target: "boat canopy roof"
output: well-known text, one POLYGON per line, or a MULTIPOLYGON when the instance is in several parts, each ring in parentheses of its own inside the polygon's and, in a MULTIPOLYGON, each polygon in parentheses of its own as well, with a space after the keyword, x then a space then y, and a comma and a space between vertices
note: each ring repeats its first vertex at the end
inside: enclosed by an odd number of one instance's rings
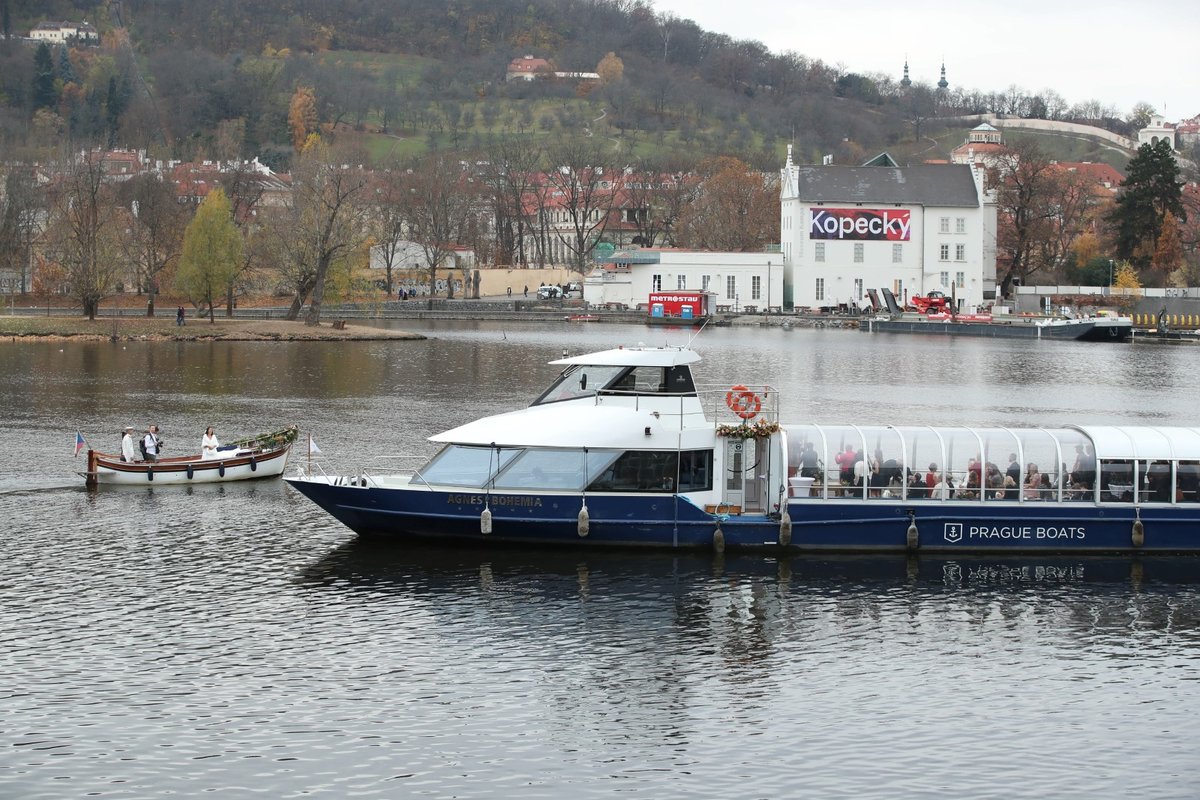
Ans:
POLYGON ((679 430, 666 427, 667 417, 648 410, 624 406, 553 404, 537 406, 483 418, 429 437, 429 441, 481 446, 566 448, 674 449, 679 441, 679 430))
POLYGON ((699 362, 701 358, 696 352, 680 348, 657 348, 635 347, 633 348, 619 348, 559 359, 549 362, 553 365, 641 366, 660 367, 671 367, 699 362))
POLYGON ((1200 428, 1191 427, 1129 426, 1078 426, 1077 429, 1084 433, 1092 442, 1096 456, 1101 460, 1120 459, 1171 460, 1200 460, 1200 428))
POLYGON ((927 462, 948 463, 957 468, 971 459, 980 457, 998 463, 1011 453, 1024 461, 1035 460, 1045 469, 1047 464, 1069 464, 1080 458, 1104 461, 1126 461, 1130 460, 1200 462, 1200 427, 1124 426, 1073 426, 1065 428, 1025 428, 788 424, 789 448, 800 450, 810 442, 828 465, 834 456, 847 448, 912 466, 920 466, 927 462))

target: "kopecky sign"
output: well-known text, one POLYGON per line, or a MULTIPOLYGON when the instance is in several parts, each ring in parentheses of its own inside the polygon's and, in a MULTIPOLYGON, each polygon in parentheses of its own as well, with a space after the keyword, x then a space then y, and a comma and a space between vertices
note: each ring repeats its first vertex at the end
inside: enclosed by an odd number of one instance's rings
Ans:
POLYGON ((861 209, 814 208, 811 212, 809 235, 811 239, 905 241, 910 239, 910 211, 901 209, 861 209))

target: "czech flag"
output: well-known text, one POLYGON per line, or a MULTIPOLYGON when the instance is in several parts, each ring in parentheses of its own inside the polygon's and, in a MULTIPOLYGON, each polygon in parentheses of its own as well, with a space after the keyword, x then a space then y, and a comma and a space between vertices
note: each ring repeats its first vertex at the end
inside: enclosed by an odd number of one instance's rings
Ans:
POLYGON ((76 431, 75 444, 74 454, 76 458, 79 455, 80 451, 86 448, 87 444, 85 439, 80 432, 76 431))

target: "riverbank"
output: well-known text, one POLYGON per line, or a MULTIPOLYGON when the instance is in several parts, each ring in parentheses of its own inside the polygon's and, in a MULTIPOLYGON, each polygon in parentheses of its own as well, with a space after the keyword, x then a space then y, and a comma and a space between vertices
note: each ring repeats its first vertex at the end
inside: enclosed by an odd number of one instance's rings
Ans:
POLYGON ((189 319, 184 326, 177 326, 174 317, 107 317, 90 320, 80 317, 51 316, 45 317, 0 317, 0 341, 18 341, 31 338, 91 341, 361 341, 388 340, 422 340, 427 338, 421 334, 350 324, 335 328, 331 321, 310 327, 299 321, 216 318, 211 324, 208 320, 189 319))

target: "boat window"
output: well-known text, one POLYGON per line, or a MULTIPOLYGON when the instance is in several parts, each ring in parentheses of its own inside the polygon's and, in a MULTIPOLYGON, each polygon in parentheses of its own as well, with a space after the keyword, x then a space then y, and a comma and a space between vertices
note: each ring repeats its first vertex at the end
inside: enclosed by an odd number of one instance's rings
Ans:
POLYGON ((616 366, 575 365, 571 367, 535 401, 533 405, 569 400, 593 395, 620 375, 628 367, 616 366))
POLYGON ((528 449, 512 461, 496 478, 493 485, 495 489, 537 489, 581 491, 586 476, 601 474, 620 455, 619 451, 588 451, 586 461, 583 450, 528 449))
POLYGON ((1177 502, 1191 503, 1200 501, 1200 461, 1180 461, 1176 468, 1176 496, 1177 502))
MULTIPOLYGON (((672 492, 674 488, 679 469, 678 453, 674 451, 626 451, 588 485, 588 492, 672 492)), ((711 473, 711 452, 708 472, 711 473)))
POLYGON ((867 444, 865 469, 867 474, 868 498, 902 498, 905 483, 908 479, 902 439, 897 431, 892 428, 862 427, 862 432, 867 444))
POLYGON ((515 448, 502 448, 456 445, 448 445, 413 476, 433 485, 442 485, 483 488, 493 474, 511 461, 522 450, 515 448))
POLYGON ((944 455, 942 451, 942 440, 933 428, 898 428, 899 434, 903 437, 909 465, 907 498, 925 498, 946 499, 946 491, 933 492, 941 481, 944 464, 944 455))
POLYGON ((1103 460, 1100 465, 1100 502, 1133 502, 1135 481, 1134 472, 1134 462, 1130 460, 1103 460))
POLYGON ((1139 500, 1143 502, 1164 503, 1170 503, 1174 495, 1173 488, 1173 480, 1170 462, 1166 461, 1139 462, 1139 474, 1144 476, 1142 484, 1143 488, 1139 491, 1139 500))
POLYGON ((680 452, 679 483, 679 492, 704 491, 712 489, 712 476, 713 450, 698 450, 680 452))
MULTIPOLYGON (((861 431, 849 426, 823 426, 822 430, 825 436, 825 451, 819 460, 822 471, 822 477, 830 487, 830 496, 863 497, 863 482, 856 477, 855 468, 857 463, 864 462, 864 467, 860 468, 860 473, 865 470, 865 445, 861 431)), ((815 430, 808 433, 803 425, 793 430, 789 427, 788 438, 790 448, 794 437, 798 441, 803 441, 806 436, 812 437, 816 435, 815 430)))

